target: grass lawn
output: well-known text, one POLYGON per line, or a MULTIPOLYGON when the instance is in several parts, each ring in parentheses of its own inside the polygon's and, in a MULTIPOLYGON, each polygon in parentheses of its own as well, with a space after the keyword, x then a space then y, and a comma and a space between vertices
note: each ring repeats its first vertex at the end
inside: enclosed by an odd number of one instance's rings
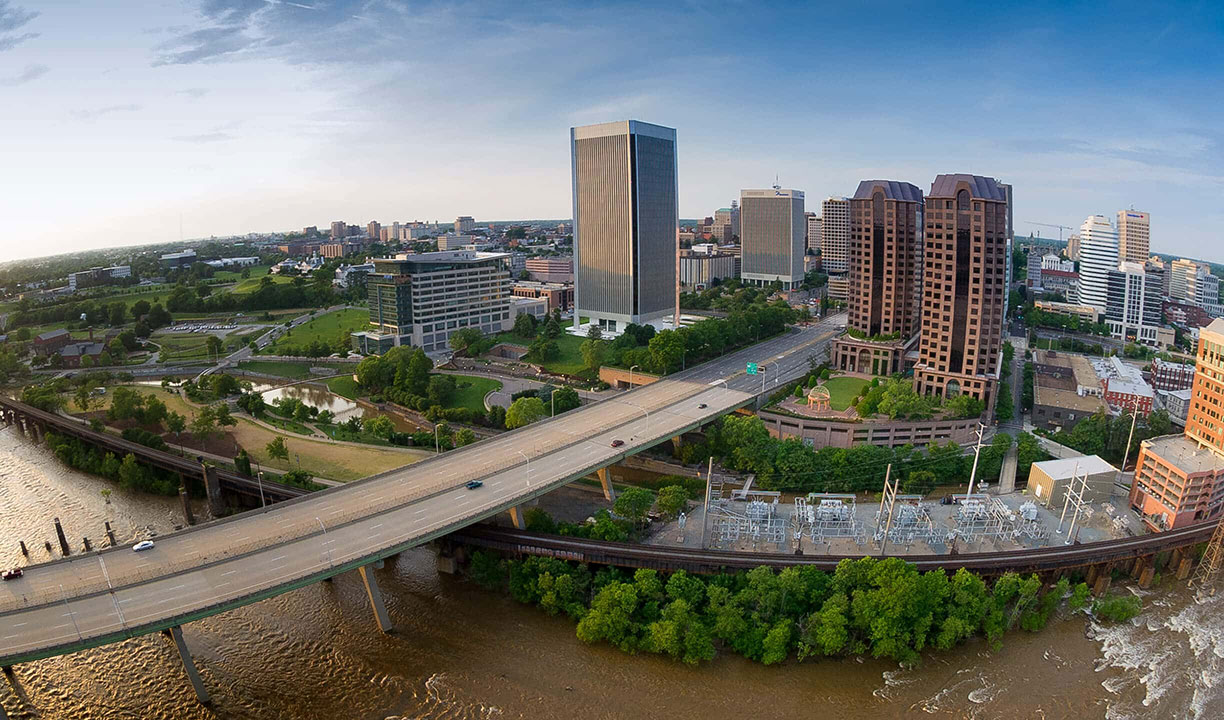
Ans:
MULTIPOLYGON (((580 374, 586 369, 579 348, 585 337, 578 337, 564 332, 555 340, 560 351, 559 356, 544 363, 540 363, 546 370, 553 373, 575 375, 580 374)), ((530 342, 511 332, 507 332, 494 336, 495 341, 527 346, 530 342)))
POLYGON ((287 276, 277 275, 266 275, 258 277, 253 276, 238 283, 229 292, 235 295, 250 294, 259 288, 264 276, 269 277, 273 283, 280 284, 287 284, 292 282, 293 278, 287 276))
POLYGON ((287 346, 299 347, 307 345, 316 340, 328 344, 333 343, 342 335, 347 338, 349 333, 365 328, 369 323, 369 311, 361 308, 350 308, 319 316, 287 332, 272 345, 268 352, 275 353, 277 348, 287 346))
MULTIPOLYGON (((182 415, 189 421, 194 418, 195 412, 194 408, 183 400, 176 392, 168 392, 162 388, 144 385, 124 385, 147 396, 155 396, 164 402, 168 410, 182 415)), ((116 386, 108 386, 106 394, 94 398, 97 405, 93 410, 109 410, 113 393, 116 386)), ((64 396, 67 398, 65 408, 72 412, 80 412, 80 408, 76 404, 73 394, 64 396)))
POLYGON ((431 456, 433 452, 364 448, 360 449, 297 437, 280 435, 257 425, 245 418, 238 418, 238 425, 231 430, 241 446, 246 449, 253 459, 263 465, 282 470, 295 469, 299 466, 323 477, 343 481, 351 481, 410 464, 431 456), (284 437, 289 451, 289 462, 269 458, 265 446, 277 437, 284 437))
POLYGON ((841 411, 847 409, 865 386, 869 384, 868 380, 855 377, 834 377, 825 382, 830 392, 830 405, 833 410, 841 411))
POLYGON ((447 407, 454 408, 463 407, 482 414, 486 412, 483 400, 487 393, 501 389, 502 385, 500 381, 486 377, 454 375, 458 388, 447 407))
POLYGON ((360 396, 361 392, 360 386, 353 379, 351 375, 327 379, 325 383, 332 392, 337 394, 350 400, 355 400, 360 396))
POLYGON ((236 282, 242 280, 242 271, 249 270, 249 278, 256 279, 269 274, 270 265, 256 265, 236 270, 217 270, 214 274, 213 279, 227 282, 232 281, 236 282))
MULTIPOLYGON (((159 359, 163 361, 180 360, 209 359, 206 344, 210 333, 184 333, 180 334, 164 334, 151 337, 151 341, 160 345, 162 349, 159 359)), ((238 349, 260 333, 260 330, 242 329, 227 334, 223 340, 224 345, 223 354, 228 354, 238 349)))
POLYGON ((267 412, 261 419, 265 422, 278 428, 284 430, 302 435, 310 436, 314 433, 303 424, 283 417, 271 412, 267 412))

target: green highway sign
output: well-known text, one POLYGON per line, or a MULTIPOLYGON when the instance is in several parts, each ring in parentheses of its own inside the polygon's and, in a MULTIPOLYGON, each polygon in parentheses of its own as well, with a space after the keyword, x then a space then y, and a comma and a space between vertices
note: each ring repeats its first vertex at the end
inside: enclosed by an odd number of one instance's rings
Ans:
POLYGON ((756 375, 758 368, 757 363, 753 362, 748 362, 746 365, 746 370, 747 374, 752 375, 756 375))

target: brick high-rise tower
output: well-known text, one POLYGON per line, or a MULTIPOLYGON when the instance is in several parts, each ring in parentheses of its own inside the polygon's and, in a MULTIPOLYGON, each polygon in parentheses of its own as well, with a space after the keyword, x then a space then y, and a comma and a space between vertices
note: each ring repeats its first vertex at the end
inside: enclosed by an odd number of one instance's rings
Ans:
POLYGON ((965 392, 993 406, 993 388, 998 378, 1007 288, 1008 242, 1008 197, 1006 188, 995 179, 965 174, 937 175, 926 201, 920 354, 914 371, 917 392, 949 398, 965 392))
POLYGON ((847 334, 834 342, 833 366, 844 370, 886 375, 903 371, 905 349, 918 334, 921 299, 924 203, 921 189, 909 183, 884 180, 866 180, 861 182, 849 205, 849 281, 847 334))

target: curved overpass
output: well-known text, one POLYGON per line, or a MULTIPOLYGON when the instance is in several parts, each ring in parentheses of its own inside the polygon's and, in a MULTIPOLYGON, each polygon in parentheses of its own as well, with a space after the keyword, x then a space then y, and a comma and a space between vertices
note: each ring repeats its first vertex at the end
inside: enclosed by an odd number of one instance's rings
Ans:
POLYGON ((5 666, 83 649, 176 626, 298 588, 370 564, 506 510, 754 402, 761 380, 741 374, 746 360, 767 360, 783 376, 806 369, 808 352, 834 335, 833 320, 798 332, 791 332, 678 375, 413 465, 158 538, 155 549, 137 554, 126 548, 114 548, 29 567, 22 579, 0 583, 0 664, 5 666), (467 481, 482 480, 480 489, 468 490, 467 481))

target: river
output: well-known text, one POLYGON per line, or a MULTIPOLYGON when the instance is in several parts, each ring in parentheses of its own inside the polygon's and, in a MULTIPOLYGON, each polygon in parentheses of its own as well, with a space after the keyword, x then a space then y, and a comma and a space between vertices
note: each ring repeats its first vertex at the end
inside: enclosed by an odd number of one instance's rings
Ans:
MULTIPOLYGON (((353 718, 374 720, 476 718, 702 718, 706 720, 786 717, 863 718, 1219 718, 1224 714, 1224 595, 1198 605, 1184 590, 1167 587, 1145 594, 1145 612, 1132 623, 1098 628, 1082 617, 1056 620, 1041 634, 1010 633, 998 653, 976 640, 947 653, 928 654, 915 670, 872 659, 827 660, 763 667, 723 652, 711 663, 694 669, 651 655, 629 656, 609 647, 584 645, 575 638, 573 624, 436 571, 430 550, 408 551, 379 575, 396 634, 378 633, 358 577, 345 576, 184 626, 184 634, 214 701, 210 709, 197 704, 172 645, 159 634, 15 667, 20 695, 0 680, 0 700, 12 718, 353 718)), ((98 542, 107 519, 125 542, 140 532, 171 532, 179 521, 176 499, 133 494, 115 488, 108 504, 100 494, 106 482, 67 468, 9 428, 0 432, 0 567, 19 563, 18 539, 30 544, 32 562, 48 559, 41 541, 54 538, 52 517, 59 516, 76 550, 83 534, 98 542)))

